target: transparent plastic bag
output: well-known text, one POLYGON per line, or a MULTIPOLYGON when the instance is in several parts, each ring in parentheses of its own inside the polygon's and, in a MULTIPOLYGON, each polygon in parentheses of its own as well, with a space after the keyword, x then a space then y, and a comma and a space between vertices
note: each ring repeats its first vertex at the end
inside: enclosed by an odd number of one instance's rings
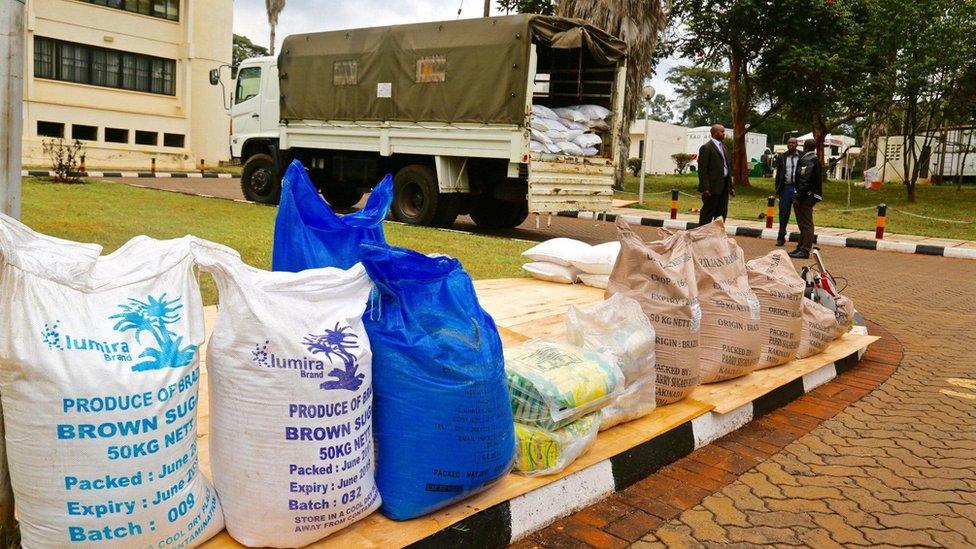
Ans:
POLYGON ((621 294, 615 294, 601 303, 587 307, 570 307, 566 316, 568 342, 586 349, 611 356, 625 377, 626 388, 609 404, 600 411, 601 417, 600 430, 647 415, 655 409, 656 397, 655 330, 637 301, 621 294))
POLYGON ((516 422, 551 430, 557 430, 580 418, 609 404, 624 388, 625 378, 619 367, 607 356, 559 341, 544 339, 533 339, 520 346, 505 350, 505 369, 510 393, 513 416, 516 422))
POLYGON ((527 476, 535 476, 555 474, 562 471, 592 447, 596 440, 600 424, 599 414, 595 413, 585 416, 560 429, 552 431, 535 426, 516 423, 515 428, 517 448, 516 452, 515 471, 527 476))

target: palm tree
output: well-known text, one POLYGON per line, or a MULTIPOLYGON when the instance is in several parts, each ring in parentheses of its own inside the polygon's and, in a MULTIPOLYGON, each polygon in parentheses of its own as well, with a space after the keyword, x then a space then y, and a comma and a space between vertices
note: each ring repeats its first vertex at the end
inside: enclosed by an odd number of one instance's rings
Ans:
POLYGON ((557 6, 557 15, 581 19, 623 40, 628 45, 628 59, 626 85, 621 133, 618 143, 617 184, 622 185, 629 155, 630 141, 629 128, 636 115, 643 85, 653 69, 653 54, 661 33, 667 25, 671 0, 561 0, 557 6))
POLYGON ((276 26, 278 21, 279 15, 285 6, 285 0, 266 0, 266 9, 270 30, 270 40, 269 55, 274 55, 275 51, 275 42, 276 26))

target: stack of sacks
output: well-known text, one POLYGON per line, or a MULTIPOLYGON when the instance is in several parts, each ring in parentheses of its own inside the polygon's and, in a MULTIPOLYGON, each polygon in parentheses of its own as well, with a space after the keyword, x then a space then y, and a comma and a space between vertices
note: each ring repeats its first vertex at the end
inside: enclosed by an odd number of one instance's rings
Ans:
POLYGON ((655 331, 656 404, 660 406, 676 402, 688 396, 699 383, 699 335, 701 320, 701 310, 698 300, 698 290, 695 280, 695 270, 686 239, 677 234, 664 241, 646 243, 633 233, 626 222, 619 218, 616 222, 621 245, 621 251, 609 280, 606 297, 622 294, 638 302, 655 331))
POLYGON ((746 263, 751 290, 756 294, 760 304, 760 333, 763 339, 760 356, 757 369, 775 366, 788 362, 794 358, 800 342, 803 309, 802 302, 806 283, 797 273, 788 256, 783 250, 775 250, 764 256, 752 260, 746 263))
POLYGON ((609 109, 596 105, 581 105, 563 108, 551 109, 542 105, 533 105, 530 126, 530 148, 533 152, 559 154, 578 156, 596 156, 603 139, 592 131, 609 130, 607 119, 610 114, 609 109))
POLYGON ((610 275, 621 249, 620 243, 615 241, 579 249, 577 256, 570 261, 572 266, 580 270, 578 280, 588 286, 606 289, 610 275))
POLYGON ((726 235, 724 223, 719 219, 703 226, 677 235, 686 237, 693 257, 702 315, 700 350, 702 383, 714 383, 746 375, 756 368, 760 357, 762 338, 760 334, 760 303, 750 288, 742 251, 734 239, 726 235))
POLYGON ((815 355, 825 350, 835 337, 838 331, 838 321, 834 312, 822 305, 804 296, 802 300, 803 308, 802 326, 800 343, 796 355, 800 359, 815 355))
POLYGON ((563 469, 591 446, 600 424, 600 414, 593 414, 610 403, 623 390, 625 383, 624 375, 610 357, 555 340, 533 339, 518 347, 505 350, 505 369, 510 393, 513 416, 516 423, 516 470, 528 474, 551 474, 563 469))
POLYGON ((540 243, 521 254, 533 261, 525 264, 521 267, 536 279, 569 284, 574 284, 582 271, 573 266, 572 262, 582 256, 582 254, 592 247, 588 244, 577 240, 566 238, 556 238, 540 243))
POLYGON ((656 373, 654 359, 655 331, 638 302, 619 293, 601 303, 587 307, 571 306, 567 314, 567 340, 575 345, 612 356, 624 375, 626 383, 624 391, 611 403, 600 410, 600 431, 605 430, 618 424, 640 418, 651 413, 655 409, 656 395, 656 373))

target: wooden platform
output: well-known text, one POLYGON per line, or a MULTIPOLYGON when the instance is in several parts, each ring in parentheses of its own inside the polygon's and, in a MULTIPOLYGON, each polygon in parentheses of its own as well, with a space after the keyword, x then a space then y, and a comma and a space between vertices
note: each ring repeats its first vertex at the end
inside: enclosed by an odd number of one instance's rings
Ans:
MULTIPOLYGON (((311 547, 401 547, 417 543, 434 547, 447 543, 461 543, 466 539, 478 539, 484 544, 503 545, 614 490, 618 490, 654 470, 752 419, 752 404, 801 379, 800 395, 810 377, 826 380, 836 374, 833 364, 850 363, 877 337, 850 333, 833 342, 824 353, 778 367, 762 370, 735 380, 698 387, 687 400, 657 409, 653 414, 600 433, 596 445, 561 474, 542 477, 526 477, 511 473, 486 491, 446 509, 408 522, 393 522, 377 512, 319 542, 311 547)), ((586 305, 602 301, 604 291, 584 286, 556 284, 529 279, 478 280, 475 285, 483 307, 494 317, 506 347, 533 337, 564 337, 565 327, 564 314, 570 305, 586 305)), ((210 477, 209 447, 207 442, 209 405, 207 391, 208 376, 202 375, 198 440, 202 471, 210 477)), ((224 531, 204 546, 216 548, 240 546, 224 531)), ((216 312, 211 306, 206 313, 208 335, 216 312)))

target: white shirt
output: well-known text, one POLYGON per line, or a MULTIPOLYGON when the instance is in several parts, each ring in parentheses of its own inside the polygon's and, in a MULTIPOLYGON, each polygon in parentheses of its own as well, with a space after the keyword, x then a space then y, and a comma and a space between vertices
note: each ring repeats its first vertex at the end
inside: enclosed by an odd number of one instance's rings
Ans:
POLYGON ((724 143, 716 138, 711 138, 711 141, 715 144, 719 151, 722 157, 723 161, 723 176, 729 176, 728 166, 724 152, 724 143))

